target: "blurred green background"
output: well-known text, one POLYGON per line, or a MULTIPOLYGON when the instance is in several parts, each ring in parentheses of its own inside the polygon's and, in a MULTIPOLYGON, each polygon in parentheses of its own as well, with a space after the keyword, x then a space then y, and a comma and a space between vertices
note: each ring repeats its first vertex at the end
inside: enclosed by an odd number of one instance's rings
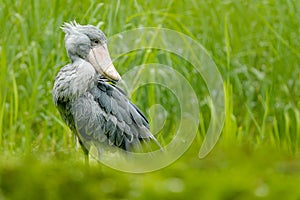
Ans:
MULTIPOLYGON (((300 163, 299 155, 300 133, 300 1, 294 0, 270 0, 252 1, 248 0, 174 1, 87 1, 83 2, 68 0, 59 1, 9 0, 1 0, 0 5, 0 82, 0 199, 205 199, 299 199, 300 163), (198 96, 200 113, 200 122, 196 139, 186 153, 173 164, 159 171, 146 174, 129 174, 116 171, 93 161, 88 169, 84 164, 82 152, 76 148, 72 134, 62 121, 52 102, 51 92, 55 75, 62 66, 69 62, 65 51, 63 39, 64 35, 60 29, 63 22, 74 20, 81 24, 91 24, 99 26, 108 37, 120 32, 140 27, 163 27, 182 32, 202 44, 218 66, 224 80, 226 119, 221 139, 211 153, 201 161, 197 156, 210 120, 209 95, 204 82, 190 64, 175 55, 157 50, 133 52, 115 61, 116 67, 122 75, 132 67, 145 63, 161 63, 171 66, 181 73, 192 85, 198 96)), ((158 86, 149 86, 146 90, 141 88, 133 94, 132 99, 149 117, 149 106, 160 102, 169 113, 167 123, 163 131, 165 140, 169 142, 168 133, 176 130, 178 104, 170 92, 158 86)))

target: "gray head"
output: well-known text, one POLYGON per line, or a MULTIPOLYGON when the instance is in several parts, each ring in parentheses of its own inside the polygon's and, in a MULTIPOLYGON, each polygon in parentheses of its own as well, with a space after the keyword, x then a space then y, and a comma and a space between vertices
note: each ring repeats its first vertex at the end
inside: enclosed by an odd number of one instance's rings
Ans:
POLYGON ((94 26, 90 25, 80 25, 75 22, 71 23, 65 23, 62 29, 66 33, 65 38, 65 42, 66 48, 68 55, 73 62, 79 59, 83 59, 91 64, 95 69, 97 71, 103 76, 111 80, 115 81, 119 81, 121 78, 117 71, 112 63, 107 47, 107 43, 106 38, 103 32, 94 26))

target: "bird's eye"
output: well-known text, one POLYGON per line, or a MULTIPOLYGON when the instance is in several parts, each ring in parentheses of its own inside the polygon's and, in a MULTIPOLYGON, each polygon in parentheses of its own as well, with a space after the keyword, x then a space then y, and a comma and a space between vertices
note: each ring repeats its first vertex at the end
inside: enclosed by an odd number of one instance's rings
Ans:
POLYGON ((94 46, 100 44, 100 41, 96 39, 91 39, 91 45, 94 46))
POLYGON ((99 40, 95 40, 97 39, 91 41, 93 42, 91 43, 95 44, 99 44, 100 43, 99 40))

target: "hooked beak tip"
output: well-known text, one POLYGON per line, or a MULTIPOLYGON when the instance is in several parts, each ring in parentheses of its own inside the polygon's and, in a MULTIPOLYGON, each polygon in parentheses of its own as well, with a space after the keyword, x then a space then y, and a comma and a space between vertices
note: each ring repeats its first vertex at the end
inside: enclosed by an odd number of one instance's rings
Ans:
POLYGON ((121 80, 121 76, 119 74, 116 70, 113 64, 111 64, 107 69, 103 71, 105 77, 113 81, 117 82, 121 80))

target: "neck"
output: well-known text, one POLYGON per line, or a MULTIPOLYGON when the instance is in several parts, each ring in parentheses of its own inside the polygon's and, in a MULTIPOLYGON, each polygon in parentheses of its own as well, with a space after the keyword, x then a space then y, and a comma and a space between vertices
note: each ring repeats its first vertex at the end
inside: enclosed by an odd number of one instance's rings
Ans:
POLYGON ((68 57, 71 59, 72 63, 77 62, 82 60, 86 60, 85 59, 78 55, 73 54, 68 52, 68 57))

